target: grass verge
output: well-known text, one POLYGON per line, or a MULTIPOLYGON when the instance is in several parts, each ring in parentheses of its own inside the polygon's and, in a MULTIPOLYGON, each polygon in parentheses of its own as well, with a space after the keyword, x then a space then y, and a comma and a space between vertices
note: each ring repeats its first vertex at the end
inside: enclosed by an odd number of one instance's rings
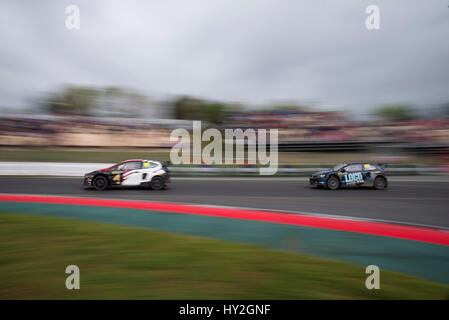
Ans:
POLYGON ((381 271, 381 290, 366 290, 365 285, 366 274, 363 267, 335 261, 252 246, 164 232, 40 216, 0 213, 0 299, 447 299, 449 295, 449 286, 394 272, 381 271), (81 290, 67 290, 65 286, 65 267, 73 264, 79 266, 81 275, 81 290))

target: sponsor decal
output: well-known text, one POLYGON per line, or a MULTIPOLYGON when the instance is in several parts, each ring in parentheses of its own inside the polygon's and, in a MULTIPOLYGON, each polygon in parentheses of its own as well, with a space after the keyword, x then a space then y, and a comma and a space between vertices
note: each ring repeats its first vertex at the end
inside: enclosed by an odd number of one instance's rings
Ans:
POLYGON ((358 173, 349 173, 343 176, 344 178, 344 182, 348 184, 352 184, 363 183, 363 177, 361 172, 356 172, 358 173))

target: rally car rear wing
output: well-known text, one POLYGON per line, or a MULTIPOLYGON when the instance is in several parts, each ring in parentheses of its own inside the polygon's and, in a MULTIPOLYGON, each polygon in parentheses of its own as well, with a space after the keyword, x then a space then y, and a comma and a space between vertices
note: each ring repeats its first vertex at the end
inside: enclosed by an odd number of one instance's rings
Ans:
POLYGON ((170 165, 170 161, 164 161, 162 162, 161 163, 162 167, 168 172, 168 166, 170 165))

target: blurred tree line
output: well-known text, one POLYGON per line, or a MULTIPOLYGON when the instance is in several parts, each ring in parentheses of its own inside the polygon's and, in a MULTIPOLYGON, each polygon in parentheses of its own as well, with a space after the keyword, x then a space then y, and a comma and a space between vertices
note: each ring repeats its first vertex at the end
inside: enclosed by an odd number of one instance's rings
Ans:
POLYGON ((187 96, 183 96, 173 100, 173 115, 175 119, 194 120, 200 120, 219 125, 224 123, 228 114, 230 112, 239 108, 237 105, 205 100, 187 96))
POLYGON ((101 88, 82 86, 69 86, 63 88, 59 91, 50 93, 43 101, 43 106, 44 110, 51 114, 60 115, 95 116, 130 117, 138 117, 142 116, 142 111, 148 104, 146 96, 124 88, 112 87, 101 88))
POLYGON ((413 109, 410 105, 406 104, 389 104, 378 107, 373 114, 386 120, 410 120, 415 118, 415 113, 413 109))
MULTIPOLYGON (((133 117, 137 118, 145 115, 145 110, 152 107, 145 96, 127 89, 114 87, 101 88, 84 86, 67 86, 56 92, 53 92, 47 95, 43 102, 43 108, 47 113, 58 115, 97 116, 128 117, 133 117)), ((158 107, 170 109, 165 114, 175 119, 194 120, 200 120, 219 125, 223 123, 228 112, 234 110, 239 107, 234 104, 230 104, 212 101, 186 96, 180 96, 168 102, 162 103, 158 107)))
MULTIPOLYGON (((208 100, 187 96, 179 96, 156 106, 151 104, 146 96, 129 89, 114 87, 70 86, 66 86, 55 92, 48 94, 43 101, 42 106, 45 112, 57 115, 100 116, 139 118, 148 116, 148 110, 157 107, 165 110, 164 117, 187 120, 199 120, 218 125, 224 124, 229 115, 242 109, 241 105, 208 100)), ((407 104, 387 104, 378 107, 373 111, 374 115, 383 119, 392 121, 399 120, 410 120, 429 116, 429 109, 415 109, 407 104)), ((310 111, 310 106, 285 101, 272 104, 261 108, 267 111, 292 111, 305 112, 310 111)), ((449 103, 443 103, 434 116, 442 118, 449 118, 449 103)))
POLYGON ((50 113, 58 115, 78 115, 85 116, 90 115, 91 110, 94 106, 94 102, 98 94, 98 90, 93 89, 86 87, 68 87, 59 92, 51 93, 44 101, 44 108, 50 113))

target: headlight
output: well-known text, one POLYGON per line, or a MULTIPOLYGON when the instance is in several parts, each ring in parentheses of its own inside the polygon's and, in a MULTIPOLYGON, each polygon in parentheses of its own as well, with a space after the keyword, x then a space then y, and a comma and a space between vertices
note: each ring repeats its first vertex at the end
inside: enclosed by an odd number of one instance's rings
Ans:
POLYGON ((323 178, 327 175, 325 174, 321 174, 317 177, 319 178, 323 178))

